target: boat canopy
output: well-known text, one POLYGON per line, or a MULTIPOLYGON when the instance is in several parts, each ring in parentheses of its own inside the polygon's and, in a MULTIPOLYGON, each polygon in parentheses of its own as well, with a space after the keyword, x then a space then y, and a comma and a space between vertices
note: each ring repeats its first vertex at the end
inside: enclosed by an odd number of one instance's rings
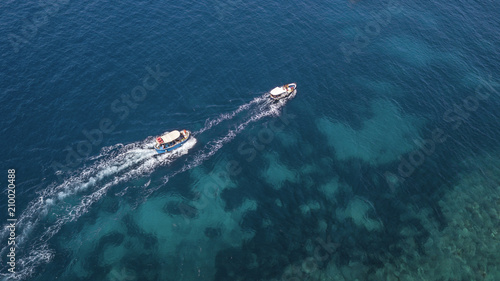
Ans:
POLYGON ((274 88, 273 90, 271 90, 270 94, 274 96, 280 95, 281 94, 286 93, 285 89, 282 87, 278 87, 274 88))
POLYGON ((179 138, 181 134, 180 133, 178 130, 174 130, 156 139, 158 143, 164 143, 162 142, 168 143, 173 141, 179 138))

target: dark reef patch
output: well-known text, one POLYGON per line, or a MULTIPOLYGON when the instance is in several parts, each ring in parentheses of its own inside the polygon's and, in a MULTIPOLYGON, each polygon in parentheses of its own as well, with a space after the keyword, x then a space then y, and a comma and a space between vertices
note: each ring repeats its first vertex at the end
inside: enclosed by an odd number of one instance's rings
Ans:
POLYGON ((205 236, 212 239, 220 236, 221 234, 221 230, 220 228, 210 227, 206 227, 204 231, 205 236))
POLYGON ((166 213, 172 216, 174 215, 181 216, 182 216, 188 219, 192 219, 196 217, 198 212, 198 210, 193 206, 187 203, 183 202, 169 202, 164 205, 163 210, 166 213))

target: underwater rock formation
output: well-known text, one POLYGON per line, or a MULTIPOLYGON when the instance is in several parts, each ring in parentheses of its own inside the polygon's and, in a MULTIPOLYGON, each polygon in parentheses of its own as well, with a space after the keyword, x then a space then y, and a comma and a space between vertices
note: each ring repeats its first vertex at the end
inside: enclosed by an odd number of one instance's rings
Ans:
MULTIPOLYGON (((361 280, 399 281, 428 280, 485 280, 489 281, 500 280, 500 159, 490 156, 474 158, 464 162, 462 167, 465 171, 454 185, 446 191, 438 203, 445 223, 444 227, 438 222, 431 207, 408 206, 408 213, 400 215, 402 225, 409 218, 417 218, 424 229, 410 225, 403 227, 400 232, 401 240, 391 247, 402 249, 402 253, 397 256, 381 256, 378 266, 366 262, 350 261, 345 265, 336 255, 323 266, 316 257, 309 257, 300 262, 288 265, 278 281, 299 280, 317 281, 330 280, 340 281, 361 280), (430 234, 423 245, 418 245, 416 237, 424 231, 430 234)), ((356 204, 365 203, 354 197, 356 204)), ((361 228, 367 227, 364 223, 359 223, 361 228)), ((346 219, 343 211, 340 219, 346 219)), ((377 231, 375 227, 367 230, 377 231)), ((352 217, 355 222, 358 217, 352 217)), ((489 155, 498 155, 497 152, 489 155)))

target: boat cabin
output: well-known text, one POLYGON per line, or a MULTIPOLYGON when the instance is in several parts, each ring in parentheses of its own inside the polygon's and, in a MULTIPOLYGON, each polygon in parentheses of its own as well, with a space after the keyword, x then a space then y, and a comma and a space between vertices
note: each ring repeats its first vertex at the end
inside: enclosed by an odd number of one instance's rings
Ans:
POLYGON ((180 132, 177 130, 175 130, 157 138, 155 148, 167 148, 175 145, 180 142, 184 139, 184 135, 180 132))

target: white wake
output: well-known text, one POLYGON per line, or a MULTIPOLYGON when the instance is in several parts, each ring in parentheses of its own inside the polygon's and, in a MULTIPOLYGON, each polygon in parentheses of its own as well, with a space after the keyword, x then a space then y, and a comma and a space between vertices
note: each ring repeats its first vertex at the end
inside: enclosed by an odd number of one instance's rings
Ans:
MULTIPOLYGON (((48 241, 67 223, 77 219, 87 212, 92 205, 104 196, 111 187, 135 178, 148 176, 159 166, 167 165, 190 151, 198 141, 194 136, 199 135, 224 121, 230 120, 239 114, 248 111, 248 117, 234 128, 230 130, 223 136, 210 141, 199 151, 181 168, 164 177, 165 184, 174 176, 198 166, 210 158, 226 144, 232 140, 250 124, 267 116, 278 115, 286 100, 273 105, 265 94, 239 107, 232 112, 220 115, 215 119, 207 120, 203 128, 193 133, 193 137, 180 148, 171 153, 162 154, 155 157, 156 151, 149 149, 154 143, 154 137, 149 137, 143 141, 125 145, 119 144, 102 149, 100 154, 88 159, 95 162, 91 165, 83 168, 75 175, 65 180, 62 184, 49 186, 40 193, 41 199, 32 200, 19 218, 16 229, 23 229, 16 239, 17 248, 29 249, 27 254, 16 261, 16 275, 1 273, 0 276, 6 278, 25 279, 32 275, 37 267, 50 261, 55 253, 49 248, 48 241), (32 233, 34 229, 42 223, 47 224, 48 219, 50 225, 40 233, 32 233), (59 209, 58 214, 53 218, 47 218, 53 209, 59 209), (61 215, 61 207, 64 211, 61 215)), ((146 197, 162 186, 149 187, 150 180, 144 187, 147 191, 146 197)), ((9 233, 5 226, 0 235, 4 241, 9 233)), ((8 247, 1 249, 0 255, 5 255, 8 247)))

